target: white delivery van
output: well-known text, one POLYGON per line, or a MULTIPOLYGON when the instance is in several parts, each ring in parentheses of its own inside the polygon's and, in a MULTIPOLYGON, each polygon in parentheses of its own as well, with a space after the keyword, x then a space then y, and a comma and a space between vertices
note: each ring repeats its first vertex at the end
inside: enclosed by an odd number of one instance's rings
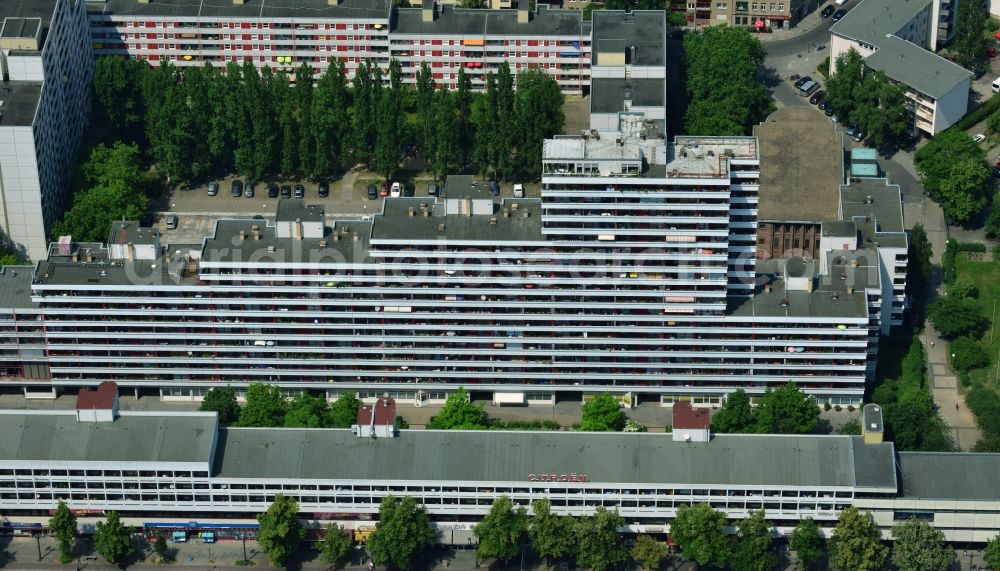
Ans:
POLYGON ((1000 78, 997 78, 992 84, 992 92, 996 93, 1000 92, 1000 78))

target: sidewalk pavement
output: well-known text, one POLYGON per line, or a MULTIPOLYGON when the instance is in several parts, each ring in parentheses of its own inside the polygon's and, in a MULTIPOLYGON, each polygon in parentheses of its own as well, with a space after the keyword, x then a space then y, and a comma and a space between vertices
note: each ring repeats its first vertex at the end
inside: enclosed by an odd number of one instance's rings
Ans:
MULTIPOLYGON (((209 545, 196 542, 169 545, 174 563, 165 566, 154 562, 150 548, 146 546, 142 554, 121 566, 111 564, 99 556, 90 555, 90 542, 85 543, 83 557, 68 564, 58 563, 56 541, 52 538, 43 538, 39 544, 32 538, 13 538, 5 548, 7 556, 0 560, 0 568, 12 570, 50 571, 57 570, 103 571, 169 569, 173 571, 243 571, 250 569, 273 571, 284 569, 307 571, 329 570, 334 568, 318 560, 318 554, 310 545, 300 551, 301 560, 292 562, 285 568, 272 566, 255 541, 247 541, 247 557, 252 563, 250 567, 237 565, 236 561, 243 559, 242 541, 224 541, 209 545), (39 561, 37 552, 40 544, 43 558, 39 561)), ((429 550, 413 568, 422 571, 471 571, 477 569, 496 571, 515 571, 525 569, 546 569, 544 565, 529 555, 523 562, 519 558, 504 566, 496 562, 479 564, 474 550, 440 547, 429 550)), ((368 555, 359 544, 352 554, 350 560, 336 569, 350 571, 385 570, 380 566, 370 567, 368 555)), ((678 559, 664 563, 661 569, 673 571, 697 571, 697 565, 691 562, 683 562, 678 559)))
MULTIPOLYGON (((955 443, 960 450, 970 450, 982 436, 973 414, 966 404, 959 389, 958 379, 951 370, 948 359, 948 342, 942 339, 928 319, 925 328, 920 338, 927 356, 928 378, 932 394, 942 420, 951 428, 955 443)), ((932 260, 934 272, 928 287, 925 303, 929 303, 944 291, 941 282, 941 258, 948 236, 948 231, 940 206, 925 197, 923 201, 923 224, 933 249, 932 260)))

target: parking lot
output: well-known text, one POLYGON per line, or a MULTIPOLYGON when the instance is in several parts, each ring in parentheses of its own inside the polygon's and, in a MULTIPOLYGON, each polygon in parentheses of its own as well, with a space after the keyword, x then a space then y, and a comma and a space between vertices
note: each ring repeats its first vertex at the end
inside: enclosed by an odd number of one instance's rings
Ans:
MULTIPOLYGON (((381 178, 371 172, 348 172, 343 178, 329 182, 329 196, 321 199, 318 195, 318 181, 278 181, 274 183, 256 183, 254 198, 231 197, 232 177, 215 181, 219 184, 218 195, 208 196, 207 183, 184 190, 175 190, 164 202, 164 208, 155 213, 154 226, 162 232, 165 242, 175 244, 197 244, 213 231, 215 219, 259 216, 274 218, 280 198, 267 198, 267 188, 269 184, 287 185, 302 184, 305 190, 304 199, 308 204, 320 204, 324 206, 328 218, 352 218, 381 212, 384 198, 378 197, 369 201, 367 188, 370 183, 380 187, 381 178), (170 213, 178 216, 177 229, 166 229, 165 219, 170 213)), ((427 197, 427 185, 434 181, 428 174, 403 171, 410 177, 400 178, 414 185, 414 197, 427 197)), ((540 197, 540 184, 524 184, 526 197, 540 197)), ((502 182, 501 187, 501 198, 513 198, 513 182, 502 182)), ((438 186, 443 189, 443 183, 438 182, 438 186)))

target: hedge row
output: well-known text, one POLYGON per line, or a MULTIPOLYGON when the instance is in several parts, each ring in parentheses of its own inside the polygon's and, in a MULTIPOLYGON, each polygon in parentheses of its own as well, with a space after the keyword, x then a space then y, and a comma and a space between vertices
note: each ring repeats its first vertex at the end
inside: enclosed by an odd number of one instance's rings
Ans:
POLYGON ((979 107, 975 110, 969 113, 951 127, 963 131, 986 119, 1000 108, 1000 94, 996 94, 986 101, 979 107))

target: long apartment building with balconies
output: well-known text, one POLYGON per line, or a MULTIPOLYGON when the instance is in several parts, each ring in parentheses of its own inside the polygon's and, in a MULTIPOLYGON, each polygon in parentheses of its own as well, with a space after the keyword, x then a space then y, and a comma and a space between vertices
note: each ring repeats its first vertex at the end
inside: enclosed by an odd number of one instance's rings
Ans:
POLYGON ((389 198, 374 216, 331 220, 321 208, 290 199, 280 200, 275 219, 225 219, 200 245, 165 244, 157 233, 132 222, 114 224, 106 244, 57 243, 35 268, 6 268, 4 275, 14 286, 4 299, 3 344, 8 381, 38 391, 115 381, 124 387, 159 390, 164 397, 195 398, 213 386, 273 382, 288 390, 353 391, 368 399, 388 393, 405 402, 439 400, 461 384, 483 396, 532 403, 553 402, 556 396, 610 391, 632 402, 716 404, 735 387, 759 396, 767 388, 794 380, 822 403, 860 404, 881 321, 866 291, 879 282, 878 264, 867 252, 830 247, 815 260, 801 255, 760 267, 756 254, 756 208, 762 167, 756 137, 681 137, 667 144, 657 122, 623 112, 618 131, 590 131, 545 142, 541 194, 525 198, 496 197, 470 176, 449 176, 442 197, 389 198))
POLYGON ((429 64, 437 84, 455 88, 459 68, 469 74, 475 89, 485 89, 485 73, 495 72, 503 61, 508 61, 514 74, 523 69, 540 68, 552 74, 566 93, 585 93, 589 90, 591 23, 583 20, 580 11, 552 9, 542 3, 532 13, 525 2, 518 10, 462 9, 428 0, 419 8, 395 8, 389 0, 256 0, 235 3, 228 0, 200 0, 194 3, 181 0, 110 0, 89 4, 94 55, 116 55, 144 59, 155 65, 164 60, 179 66, 252 62, 257 66, 292 71, 304 63, 321 72, 333 57, 344 62, 349 79, 363 60, 386 68, 393 57, 401 62, 404 82, 413 83, 421 63, 429 64))
POLYGON ((831 27, 830 56, 831 72, 839 55, 853 49, 859 52, 868 68, 884 72, 888 78, 906 86, 906 95, 913 118, 914 135, 918 132, 932 136, 951 126, 966 114, 972 72, 929 51, 936 48, 941 37, 948 34, 948 30, 942 30, 933 18, 943 10, 938 0, 866 0, 856 6, 838 22, 831 27))

